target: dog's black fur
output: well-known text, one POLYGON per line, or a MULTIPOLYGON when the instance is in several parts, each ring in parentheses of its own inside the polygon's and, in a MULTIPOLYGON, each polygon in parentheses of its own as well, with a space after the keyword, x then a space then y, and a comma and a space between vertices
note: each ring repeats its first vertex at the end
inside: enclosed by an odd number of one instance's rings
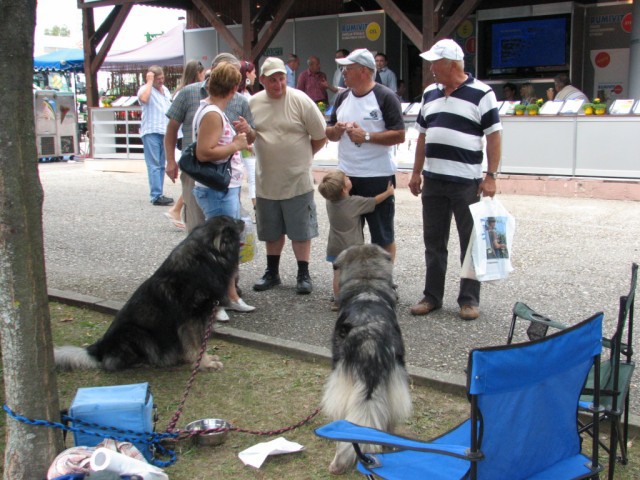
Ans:
MULTIPOLYGON (((168 257, 152 276, 142 283, 119 312, 102 338, 85 349, 78 347, 61 347, 55 349, 56 365, 62 368, 102 368, 106 370, 119 370, 143 364, 155 367, 165 367, 195 360, 210 316, 215 308, 226 296, 227 288, 238 266, 240 238, 244 225, 242 221, 223 216, 213 218, 197 228, 172 251, 168 257)), ((200 368, 220 369, 222 365, 216 358, 204 356, 200 368)))
MULTIPOLYGON (((332 341, 333 370, 327 383, 323 399, 323 411, 334 420, 341 419, 387 431, 391 431, 411 414, 411 402, 408 385, 408 375, 405 368, 405 351, 400 328, 396 316, 396 293, 393 287, 391 258, 389 254, 376 245, 365 245, 349 248, 341 253, 333 265, 340 270, 339 317, 335 325, 332 341)), ((342 473, 355 464, 356 457, 351 445, 342 443, 337 446, 336 455, 329 469, 332 474, 342 473)))

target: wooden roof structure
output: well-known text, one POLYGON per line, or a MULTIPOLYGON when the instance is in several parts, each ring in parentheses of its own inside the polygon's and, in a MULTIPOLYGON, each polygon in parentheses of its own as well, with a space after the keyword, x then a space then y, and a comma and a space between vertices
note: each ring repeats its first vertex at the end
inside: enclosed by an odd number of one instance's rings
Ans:
MULTIPOLYGON (((255 64, 287 19, 376 10, 382 9, 420 51, 427 50, 437 39, 449 37, 460 24, 482 4, 483 9, 530 4, 530 0, 309 0, 302 1, 290 0, 160 0, 156 1, 114 0, 77 0, 83 15, 83 38, 87 95, 87 103, 91 106, 98 106, 97 74, 134 4, 158 7, 181 9, 187 11, 187 29, 214 27, 239 58, 251 59, 255 64), (96 27, 92 10, 97 7, 113 7, 103 24, 96 27), (242 24, 242 42, 238 41, 226 27, 231 24, 242 24), (272 22, 265 31, 261 32, 266 22, 272 22)), ((536 3, 559 3, 554 0, 537 0, 536 3)), ((423 68, 423 77, 427 79, 427 64, 423 68)))

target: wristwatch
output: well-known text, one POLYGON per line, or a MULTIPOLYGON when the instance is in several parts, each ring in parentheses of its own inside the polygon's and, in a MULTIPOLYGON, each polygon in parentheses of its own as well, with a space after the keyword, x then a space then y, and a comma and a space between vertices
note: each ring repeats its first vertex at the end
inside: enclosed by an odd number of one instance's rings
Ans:
POLYGON ((369 132, 365 132, 365 137, 364 135, 365 142, 370 142, 371 137, 369 132))
POLYGON ((497 180, 498 174, 497 172, 486 172, 486 175, 491 177, 495 180, 496 178, 497 180))

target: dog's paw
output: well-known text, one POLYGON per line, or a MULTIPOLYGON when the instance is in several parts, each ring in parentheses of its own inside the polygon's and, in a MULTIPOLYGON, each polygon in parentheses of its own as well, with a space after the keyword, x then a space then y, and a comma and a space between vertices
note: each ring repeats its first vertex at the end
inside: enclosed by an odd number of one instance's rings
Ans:
POLYGON ((201 361, 199 369, 202 370, 223 370, 223 365, 218 356, 216 355, 205 355, 201 361))

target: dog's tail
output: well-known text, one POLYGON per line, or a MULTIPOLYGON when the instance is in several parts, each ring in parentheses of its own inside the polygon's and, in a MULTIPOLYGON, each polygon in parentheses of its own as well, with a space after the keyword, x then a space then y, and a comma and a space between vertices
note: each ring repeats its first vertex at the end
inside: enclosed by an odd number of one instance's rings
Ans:
POLYGON ((74 346, 64 346, 54 348, 54 357, 56 366, 61 369, 66 370, 100 368, 101 365, 99 361, 89 354, 85 348, 74 346))

